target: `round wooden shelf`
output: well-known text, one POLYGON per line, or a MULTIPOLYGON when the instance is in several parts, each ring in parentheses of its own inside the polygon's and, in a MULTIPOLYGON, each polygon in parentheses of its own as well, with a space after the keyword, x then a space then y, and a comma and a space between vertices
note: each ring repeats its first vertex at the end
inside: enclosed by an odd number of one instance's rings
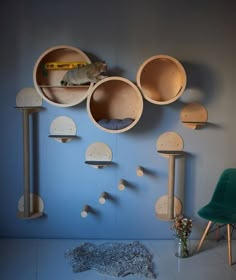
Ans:
POLYGON ((93 123, 100 129, 110 133, 119 133, 124 132, 130 129, 136 125, 140 118, 142 114, 143 108, 143 100, 142 95, 136 85, 135 86, 132 82, 125 78, 119 77, 108 77, 95 84, 91 90, 87 99, 87 108, 88 114, 93 123))
POLYGON ((169 104, 177 100, 183 93, 185 89, 186 85, 186 73, 182 65, 179 61, 172 57, 167 55, 156 55, 146 60, 140 67, 137 73, 137 84, 141 91, 145 99, 152 103, 156 104, 163 105, 169 104))
POLYGON ((71 62, 72 65, 74 62, 91 63, 91 62, 87 55, 77 48, 71 46, 61 45, 50 48, 45 51, 38 59, 35 64, 33 72, 33 77, 34 85, 37 91, 42 98, 46 101, 52 105, 62 107, 67 107, 74 106, 80 103, 85 100, 88 94, 89 89, 93 86, 93 84, 80 86, 61 86, 60 83, 64 75, 69 69, 59 68, 51 69, 45 66, 50 62, 52 62, 52 65, 60 63, 71 62))

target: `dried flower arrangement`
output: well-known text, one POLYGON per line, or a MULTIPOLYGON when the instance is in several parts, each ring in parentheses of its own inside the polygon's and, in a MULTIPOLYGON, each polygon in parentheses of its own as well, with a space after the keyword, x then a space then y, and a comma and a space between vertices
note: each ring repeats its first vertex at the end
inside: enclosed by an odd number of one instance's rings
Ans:
POLYGON ((172 231, 173 229, 175 233, 177 238, 178 238, 180 243, 182 247, 180 249, 179 247, 179 252, 177 252, 177 256, 182 257, 188 257, 190 253, 189 251, 188 242, 188 237, 190 236, 192 229, 192 219, 190 219, 182 215, 180 216, 176 216, 171 227, 172 231))

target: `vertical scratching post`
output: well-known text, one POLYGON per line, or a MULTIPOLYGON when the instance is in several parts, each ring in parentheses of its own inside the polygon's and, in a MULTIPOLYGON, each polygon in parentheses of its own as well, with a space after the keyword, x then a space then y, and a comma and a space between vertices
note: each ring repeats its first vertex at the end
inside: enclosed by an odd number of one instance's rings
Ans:
POLYGON ((182 211, 182 207, 181 203, 177 197, 175 197, 175 157, 183 154, 183 141, 181 137, 177 133, 173 132, 166 132, 159 137, 157 141, 157 150, 160 154, 168 159, 168 184, 167 195, 162 197, 158 200, 156 204, 156 208, 157 216, 161 219, 170 221, 174 219, 174 217, 182 211))
POLYGON ((17 94, 16 101, 16 108, 22 111, 23 135, 23 181, 24 186, 23 195, 19 200, 18 205, 19 210, 18 215, 19 218, 28 219, 37 218, 43 215, 43 209, 44 207, 42 199, 37 195, 30 192, 30 148, 29 125, 29 116, 31 113, 39 111, 41 107, 42 103, 42 99, 38 95, 34 88, 24 88, 17 94))
POLYGON ((168 162, 169 166, 168 174, 169 172, 168 181, 168 219, 171 220, 174 218, 174 191, 175 173, 175 157, 174 155, 171 155, 170 154, 168 162))
POLYGON ((24 217, 29 217, 30 215, 30 175, 29 171, 30 167, 29 145, 29 111, 27 110, 23 110, 23 149, 24 161, 23 159, 24 165, 24 217))

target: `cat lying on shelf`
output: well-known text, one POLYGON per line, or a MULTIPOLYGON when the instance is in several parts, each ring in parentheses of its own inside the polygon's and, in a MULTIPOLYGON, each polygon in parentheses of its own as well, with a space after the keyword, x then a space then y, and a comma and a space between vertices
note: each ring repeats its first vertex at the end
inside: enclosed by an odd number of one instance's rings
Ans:
POLYGON ((61 85, 64 86, 82 85, 90 83, 95 83, 106 77, 100 74, 107 72, 107 67, 106 63, 102 62, 93 62, 95 63, 88 64, 84 66, 72 69, 67 71, 61 81, 61 85))

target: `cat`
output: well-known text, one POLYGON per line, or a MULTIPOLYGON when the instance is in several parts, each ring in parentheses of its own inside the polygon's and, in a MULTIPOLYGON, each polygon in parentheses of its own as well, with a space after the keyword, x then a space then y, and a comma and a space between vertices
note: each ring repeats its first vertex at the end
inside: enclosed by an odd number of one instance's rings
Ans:
POLYGON ((61 86, 81 85, 89 83, 95 83, 102 79, 106 77, 106 76, 101 75, 101 73, 105 73, 107 71, 107 67, 106 63, 102 62, 93 62, 95 63, 88 64, 84 66, 72 69, 67 71, 61 81, 61 86))

